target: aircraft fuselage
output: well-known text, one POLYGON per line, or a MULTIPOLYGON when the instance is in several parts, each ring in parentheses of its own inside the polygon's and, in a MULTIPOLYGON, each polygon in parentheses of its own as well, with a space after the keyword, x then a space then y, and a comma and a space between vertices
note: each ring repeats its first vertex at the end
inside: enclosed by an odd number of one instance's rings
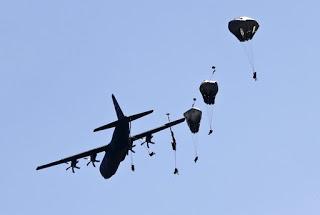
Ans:
POLYGON ((124 160, 129 148, 129 120, 126 118, 122 118, 124 119, 119 120, 119 123, 115 128, 110 144, 110 150, 106 151, 100 166, 100 172, 102 176, 106 179, 107 179, 113 176, 116 172, 121 162, 124 160))

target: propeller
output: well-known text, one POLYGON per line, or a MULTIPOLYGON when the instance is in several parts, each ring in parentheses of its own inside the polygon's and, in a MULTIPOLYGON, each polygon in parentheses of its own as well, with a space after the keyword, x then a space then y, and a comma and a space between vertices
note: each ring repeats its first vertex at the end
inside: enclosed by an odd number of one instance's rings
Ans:
MULTIPOLYGON (((90 160, 86 165, 88 166, 91 162, 94 168, 95 166, 96 168, 95 164, 96 162, 100 162, 100 160, 96 160, 96 158, 97 154, 94 154, 90 155, 90 160)), ((84 158, 87 159, 89 158, 84 158)))
POLYGON ((196 156, 194 160, 195 164, 198 160, 198 156, 196 156))
POLYGON ((149 155, 151 157, 155 155, 155 152, 150 152, 149 155))
POLYGON ((67 169, 66 167, 66 171, 70 169, 71 167, 72 173, 75 173, 74 169, 77 168, 75 169, 79 169, 81 168, 77 166, 77 163, 80 162, 76 160, 72 160, 70 165, 67 169))
POLYGON ((179 175, 179 172, 177 168, 174 169, 174 174, 179 175))
POLYGON ((131 145, 129 148, 129 150, 133 153, 134 153, 136 152, 132 149, 137 145, 131 145))

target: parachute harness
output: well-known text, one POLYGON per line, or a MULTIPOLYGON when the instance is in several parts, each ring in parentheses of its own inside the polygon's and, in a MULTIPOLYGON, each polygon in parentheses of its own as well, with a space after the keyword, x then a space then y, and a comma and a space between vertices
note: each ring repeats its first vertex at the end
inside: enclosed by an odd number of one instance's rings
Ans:
MULTIPOLYGON (((171 126, 169 127, 172 140, 171 144, 172 146, 172 148, 174 152, 174 166, 175 166, 174 170, 174 174, 179 175, 179 172, 177 166, 177 160, 176 151, 177 147, 176 140, 174 136, 174 134, 172 130, 171 126)), ((169 123, 170 123, 170 119, 169 115, 171 114, 167 113, 166 115, 167 115, 169 123)))

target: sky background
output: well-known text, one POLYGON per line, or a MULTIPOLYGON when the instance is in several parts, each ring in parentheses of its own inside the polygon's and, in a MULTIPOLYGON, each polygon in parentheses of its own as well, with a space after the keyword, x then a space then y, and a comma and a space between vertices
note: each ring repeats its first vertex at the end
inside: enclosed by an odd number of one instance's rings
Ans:
POLYGON ((318 215, 320 211, 320 195, 319 80, 319 30, 317 26, 319 3, 315 1, 228 1, 108 1, 62 0, 48 1, 26 0, 0 1, 0 99, 1 147, 0 214, 15 215, 30 214, 160 214, 283 215, 318 215), (174 162, 170 144, 170 132, 164 131, 155 136, 155 157, 149 158, 144 147, 138 146, 134 158, 137 172, 130 172, 130 159, 126 159, 120 166, 117 174, 109 180, 102 179, 98 168, 86 167, 86 160, 80 160, 81 169, 75 174, 65 171, 66 164, 39 171, 35 170, 36 166, 106 144, 111 140, 112 129, 97 133, 91 132, 94 128, 116 119, 111 99, 112 92, 116 96, 124 112, 128 115, 152 109, 156 110, 153 114, 134 122, 132 132, 137 133, 167 123, 165 113, 170 112, 172 119, 179 118, 191 106, 193 96, 198 98, 196 106, 203 110, 203 118, 198 136, 199 148, 199 162, 194 164, 192 137, 185 122, 174 128, 178 146, 177 156, 180 176, 173 175, 174 162), (252 42, 259 81, 253 82, 248 61, 240 43, 228 30, 227 24, 232 18, 244 15, 255 18, 261 25, 252 42), (213 115, 214 135, 209 136, 206 109, 198 89, 201 82, 210 77, 212 64, 218 68, 214 78, 220 84, 213 115))

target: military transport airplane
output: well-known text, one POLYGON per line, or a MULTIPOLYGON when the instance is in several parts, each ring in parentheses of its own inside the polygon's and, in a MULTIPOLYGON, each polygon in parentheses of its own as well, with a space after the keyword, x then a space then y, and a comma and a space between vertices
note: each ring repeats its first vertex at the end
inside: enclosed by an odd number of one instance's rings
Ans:
POLYGON ((74 174, 74 169, 80 169, 77 165, 78 159, 90 157, 90 160, 88 164, 91 163, 95 166, 95 162, 100 162, 96 158, 97 154, 101 152, 105 152, 103 159, 100 166, 100 172, 103 177, 107 179, 113 176, 116 172, 118 168, 120 163, 124 160, 129 151, 132 151, 133 142, 139 139, 146 138, 146 144, 152 143, 152 134, 171 127, 178 124, 183 122, 185 119, 183 118, 167 123, 162 126, 150 130, 133 136, 130 135, 131 121, 132 121, 147 115, 153 112, 153 110, 148 111, 129 116, 125 116, 122 111, 114 95, 112 95, 112 99, 117 116, 118 120, 94 129, 94 132, 106 129, 115 127, 111 142, 109 144, 93 149, 56 161, 43 165, 37 167, 36 170, 38 170, 61 164, 70 162, 70 166, 66 169, 72 168, 71 169, 74 174))

